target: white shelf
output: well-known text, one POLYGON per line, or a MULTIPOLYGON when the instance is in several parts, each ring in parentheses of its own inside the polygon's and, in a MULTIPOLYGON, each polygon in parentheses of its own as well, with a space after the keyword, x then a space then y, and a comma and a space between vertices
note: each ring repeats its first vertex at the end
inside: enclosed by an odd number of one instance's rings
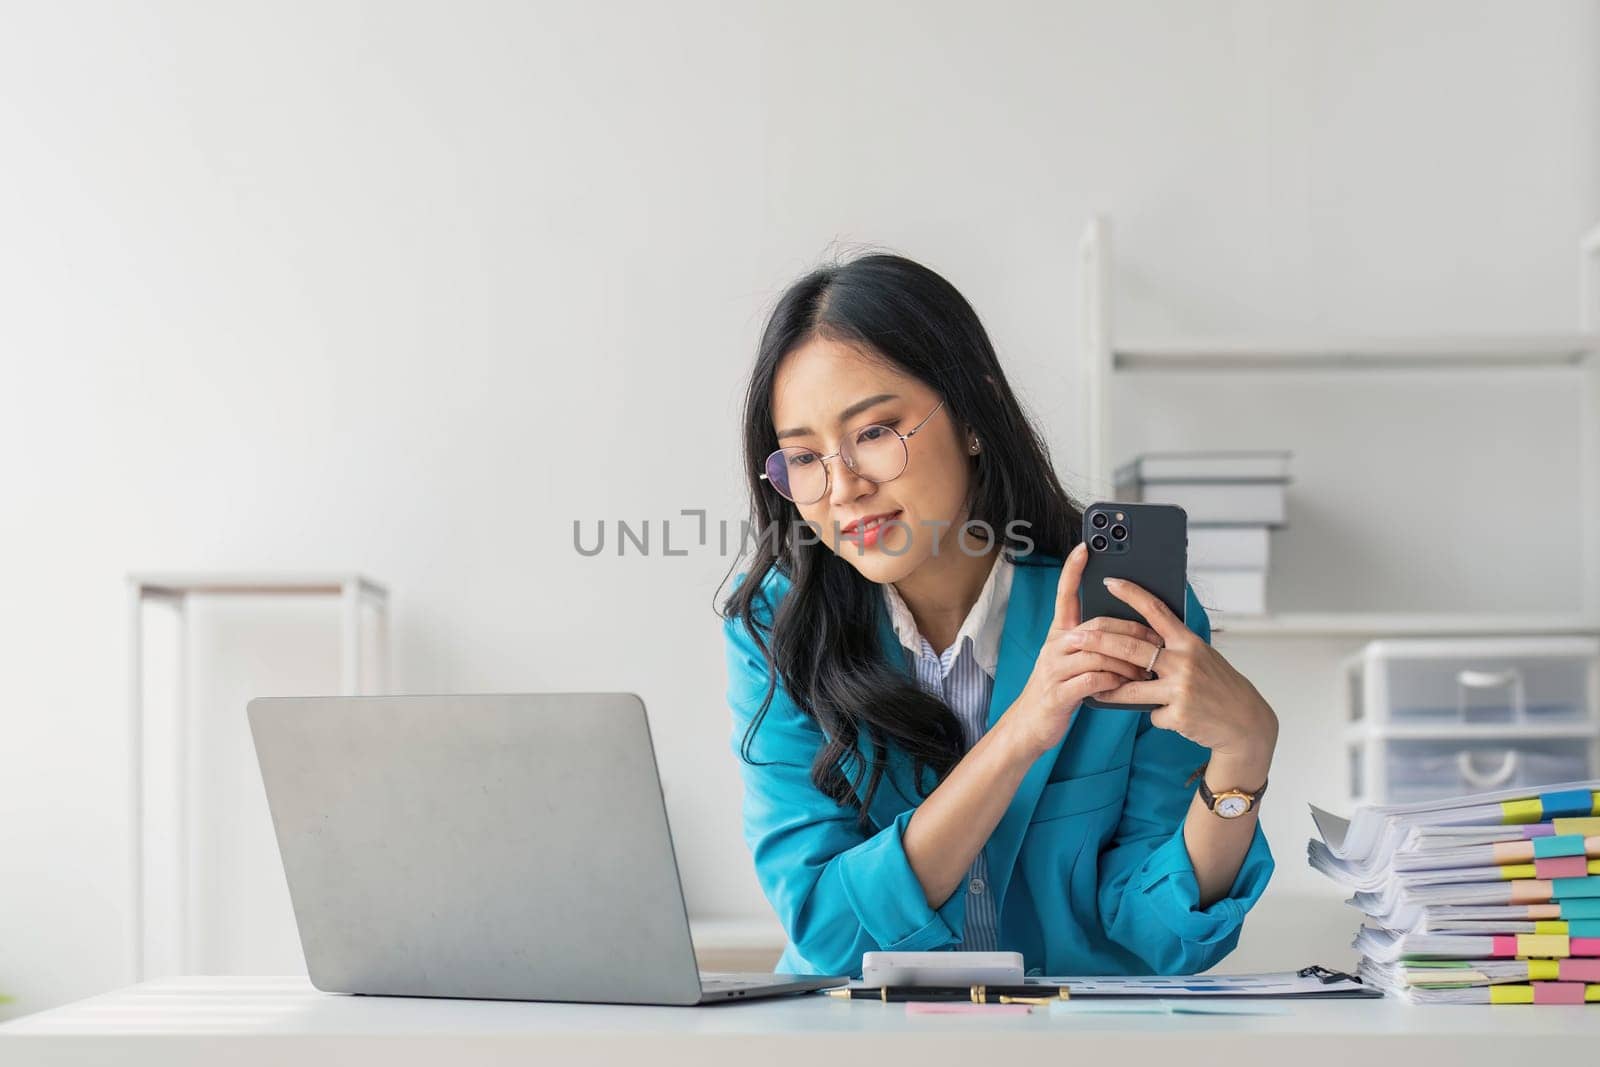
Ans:
POLYGON ((1579 244, 1579 313, 1574 331, 1470 336, 1440 332, 1406 337, 1341 336, 1317 333, 1285 337, 1183 338, 1142 341, 1117 338, 1114 326, 1113 238, 1109 219, 1093 217, 1079 244, 1080 306, 1078 344, 1083 441, 1082 472, 1091 492, 1111 494, 1116 466, 1128 458, 1112 456, 1115 382, 1129 371, 1336 369, 1358 373, 1403 368, 1427 368, 1442 371, 1475 368, 1569 369, 1583 371, 1573 385, 1578 401, 1579 470, 1573 489, 1578 504, 1581 550, 1576 565, 1583 616, 1522 618, 1485 614, 1420 615, 1343 613, 1271 616, 1218 622, 1218 632, 1233 635, 1320 636, 1378 634, 1465 634, 1595 632, 1600 611, 1600 226, 1584 235, 1579 244))
POLYGON ((1579 634, 1600 633, 1600 618, 1577 613, 1557 614, 1461 613, 1408 614, 1398 613, 1287 613, 1259 616, 1228 617, 1220 612, 1212 616, 1213 634, 1219 636, 1308 637, 1327 636, 1438 635, 1504 635, 1579 634))
POLYGON ((1496 367, 1532 368, 1576 366, 1600 354, 1600 333, 1487 336, 1337 337, 1173 339, 1115 343, 1112 348, 1112 367, 1117 370, 1203 370, 1226 369, 1265 370, 1300 369, 1440 369, 1496 367))
POLYGON ((338 597, 340 621, 340 693, 363 693, 363 613, 369 606, 377 615, 376 636, 371 649, 376 662, 378 692, 389 691, 389 595, 386 585, 356 571, 142 571, 127 575, 129 621, 127 695, 128 777, 128 963, 135 981, 145 978, 148 944, 158 947, 158 964, 186 974, 195 969, 195 946, 202 936, 193 904, 214 889, 206 882, 200 839, 202 789, 199 713, 189 705, 184 677, 189 657, 186 619, 191 595, 314 595, 338 597), (147 603, 164 604, 177 620, 177 683, 175 706, 164 716, 147 722, 144 687, 145 668, 144 609, 147 603), (152 791, 152 797, 171 796, 161 810, 147 809, 145 750, 169 752, 165 762, 175 780, 152 791), (146 871, 157 874, 156 884, 173 887, 175 921, 154 921, 147 903, 146 871))
POLYGON ((1359 722, 1352 723, 1347 730, 1346 743, 1353 748, 1370 740, 1529 740, 1592 739, 1600 731, 1600 726, 1591 720, 1578 720, 1564 723, 1438 723, 1403 725, 1390 723, 1377 727, 1359 722))
POLYGON ((219 594, 313 594, 342 595, 348 587, 358 590, 360 594, 381 601, 387 601, 387 589, 383 584, 357 572, 290 572, 251 571, 247 572, 139 572, 128 575, 128 583, 142 589, 146 595, 219 594))

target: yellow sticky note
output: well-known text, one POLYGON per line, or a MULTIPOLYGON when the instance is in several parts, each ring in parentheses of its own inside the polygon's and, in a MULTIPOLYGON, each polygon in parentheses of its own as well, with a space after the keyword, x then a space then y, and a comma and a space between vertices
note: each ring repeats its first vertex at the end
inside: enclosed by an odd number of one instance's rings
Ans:
POLYGON ((1517 955, 1521 957, 1555 957, 1564 958, 1570 956, 1570 938, 1565 935, 1516 934, 1517 955))
POLYGON ((1528 799, 1501 801, 1504 824, 1527 824, 1542 821, 1542 801, 1536 797, 1528 799))

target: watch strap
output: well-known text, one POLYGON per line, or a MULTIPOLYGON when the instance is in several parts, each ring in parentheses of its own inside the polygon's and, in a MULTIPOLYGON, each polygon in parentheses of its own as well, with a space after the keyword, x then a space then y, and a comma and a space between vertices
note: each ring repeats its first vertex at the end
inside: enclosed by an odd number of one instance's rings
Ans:
MULTIPOLYGON (((1216 795, 1209 787, 1204 779, 1203 774, 1208 764, 1201 767, 1197 773, 1199 780, 1199 790, 1201 798, 1209 810, 1215 811, 1216 795)), ((1241 789, 1223 791, 1242 793, 1250 799, 1251 805, 1250 810, 1255 810, 1259 805, 1260 801, 1266 790, 1268 782, 1264 781, 1261 787, 1252 792, 1241 789)))

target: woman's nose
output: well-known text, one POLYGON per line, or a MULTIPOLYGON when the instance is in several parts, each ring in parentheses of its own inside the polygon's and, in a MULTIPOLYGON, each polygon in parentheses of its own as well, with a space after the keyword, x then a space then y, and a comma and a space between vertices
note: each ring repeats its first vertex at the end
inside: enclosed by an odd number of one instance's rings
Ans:
POLYGON ((872 488, 874 484, 856 473, 840 454, 831 460, 829 501, 832 506, 847 504, 862 495, 863 491, 872 488))

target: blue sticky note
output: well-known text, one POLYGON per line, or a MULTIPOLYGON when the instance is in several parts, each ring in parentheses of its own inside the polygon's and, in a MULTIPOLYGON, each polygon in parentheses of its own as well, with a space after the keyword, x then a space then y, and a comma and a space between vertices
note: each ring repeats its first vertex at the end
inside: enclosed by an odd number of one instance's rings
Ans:
POLYGON ((1535 859, 1539 859, 1578 856, 1584 856, 1586 847, 1585 838, 1579 834, 1567 834, 1533 839, 1535 859))
POLYGON ((1587 816, 1592 813, 1594 804, 1592 792, 1582 789, 1540 794, 1543 821, 1554 818, 1587 816))
POLYGON ((1175 998, 1164 1001, 1172 1014, 1213 1015, 1287 1015, 1291 1013, 1288 1005, 1267 999, 1242 1000, 1225 1000, 1206 998, 1175 998))

